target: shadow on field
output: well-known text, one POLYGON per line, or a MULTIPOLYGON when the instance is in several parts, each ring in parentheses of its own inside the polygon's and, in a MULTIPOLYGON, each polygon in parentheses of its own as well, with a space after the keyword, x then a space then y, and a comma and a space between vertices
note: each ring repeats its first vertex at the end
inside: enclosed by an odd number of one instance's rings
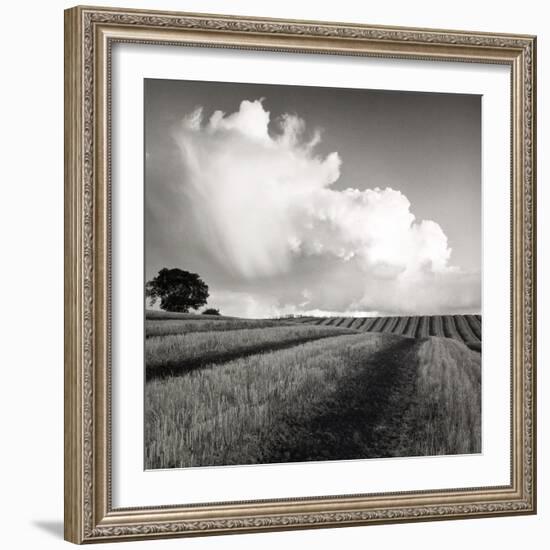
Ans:
POLYGON ((299 415, 294 414, 280 419, 276 432, 265 436, 260 446, 263 450, 259 462, 266 463, 374 458, 400 456, 404 434, 402 420, 415 394, 416 366, 416 351, 423 340, 404 339, 370 356, 366 361, 359 351, 350 348, 351 360, 350 375, 345 378, 331 397, 299 415))
POLYGON ((226 363, 233 360, 244 358, 259 354, 272 352, 287 349, 307 343, 328 338, 332 338, 336 335, 331 334, 300 338, 284 342, 266 345, 264 344, 250 347, 245 350, 239 349, 232 352, 225 351, 218 354, 205 354, 199 359, 185 360, 159 366, 151 367, 146 367, 146 382, 158 378, 164 378, 184 375, 194 370, 217 364, 226 363))

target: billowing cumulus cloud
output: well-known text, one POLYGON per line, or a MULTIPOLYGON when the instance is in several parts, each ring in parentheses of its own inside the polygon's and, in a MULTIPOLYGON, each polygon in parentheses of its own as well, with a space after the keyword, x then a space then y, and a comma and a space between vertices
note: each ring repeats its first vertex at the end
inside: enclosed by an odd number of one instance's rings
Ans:
MULTIPOLYGON (((201 107, 187 115, 173 133, 181 155, 183 170, 178 184, 192 206, 202 244, 221 269, 230 272, 232 276, 257 285, 258 280, 289 276, 299 263, 315 257, 340 265, 341 285, 347 285, 346 274, 361 278, 361 292, 353 296, 337 293, 342 299, 331 307, 320 302, 323 291, 323 273, 314 274, 317 278, 295 303, 282 303, 276 299, 247 295, 247 313, 257 317, 261 310, 293 312, 321 310, 336 306, 341 311, 374 311, 398 313, 451 312, 479 307, 480 295, 479 275, 464 273, 451 263, 451 249, 441 225, 431 220, 416 220, 409 201, 399 190, 387 188, 337 190, 333 185, 340 177, 341 158, 337 151, 321 157, 316 151, 322 135, 318 130, 309 131, 302 119, 289 113, 273 121, 261 100, 242 102, 238 111, 230 114, 217 111, 205 119, 201 107)), ((226 293, 224 300, 230 300, 235 295, 226 293)))

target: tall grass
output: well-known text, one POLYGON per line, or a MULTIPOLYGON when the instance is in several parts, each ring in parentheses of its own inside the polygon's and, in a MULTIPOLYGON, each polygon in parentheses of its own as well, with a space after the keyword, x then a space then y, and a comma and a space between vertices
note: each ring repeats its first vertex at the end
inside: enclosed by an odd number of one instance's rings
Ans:
POLYGON ((464 344, 445 338, 432 337, 423 342, 418 352, 418 360, 415 401, 403 421, 404 425, 400 454, 408 456, 455 454, 468 454, 481 452, 481 360, 480 355, 469 350, 464 344), (414 433, 414 437, 409 436, 414 433))
MULTIPOLYGON (((245 356, 180 376, 148 380, 145 393, 145 426, 146 468, 157 468, 379 457, 384 456, 415 456, 476 453, 481 451, 481 373, 480 356, 472 352, 463 344, 447 338, 432 337, 421 340, 380 333, 347 334, 338 328, 311 326, 318 331, 340 335, 293 346, 286 349, 245 356)), ((274 329, 254 331, 265 339, 274 329)), ((217 338, 235 334, 217 333, 217 338)), ((202 338, 204 333, 191 335, 202 338)))
MULTIPOLYGON (((325 411, 345 409, 349 402, 334 398, 342 386, 358 393, 358 388, 352 378, 358 374, 362 376, 369 372, 369 359, 377 352, 396 343, 396 336, 359 334, 317 341, 280 351, 242 358, 211 368, 192 372, 182 377, 151 380, 146 384, 145 403, 146 468, 164 468, 226 464, 246 464, 271 461, 268 453, 274 453, 278 460, 284 460, 285 448, 291 451, 302 447, 305 443, 302 430, 293 430, 293 423, 306 418, 306 425, 315 427, 325 411), (280 446, 274 434, 285 435, 284 446, 280 446)), ((337 438, 342 431, 341 427, 326 425, 325 437, 337 438)), ((326 449, 328 442, 323 438, 313 438, 309 443, 320 449, 326 449)), ((345 453, 332 458, 345 458, 346 449, 338 445, 335 452, 345 453)), ((361 427, 368 428, 368 423, 361 422, 361 427)))
POLYGON ((145 349, 146 367, 148 371, 163 367, 169 367, 181 365, 183 369, 197 365, 202 365, 210 361, 222 359, 226 356, 232 358, 244 354, 268 349, 272 346, 280 346, 333 336, 354 333, 354 331, 332 327, 303 325, 275 326, 264 328, 256 328, 227 331, 199 332, 152 337, 146 340, 145 349))

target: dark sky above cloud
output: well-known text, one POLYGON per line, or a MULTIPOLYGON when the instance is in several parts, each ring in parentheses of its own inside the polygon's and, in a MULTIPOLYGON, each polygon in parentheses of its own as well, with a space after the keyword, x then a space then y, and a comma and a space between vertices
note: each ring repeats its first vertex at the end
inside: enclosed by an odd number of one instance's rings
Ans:
POLYGON ((210 304, 220 306, 226 314, 266 316, 289 312, 449 313, 481 310, 481 101, 479 96, 160 80, 145 80, 145 117, 146 279, 152 278, 164 265, 199 272, 211 288, 210 304))

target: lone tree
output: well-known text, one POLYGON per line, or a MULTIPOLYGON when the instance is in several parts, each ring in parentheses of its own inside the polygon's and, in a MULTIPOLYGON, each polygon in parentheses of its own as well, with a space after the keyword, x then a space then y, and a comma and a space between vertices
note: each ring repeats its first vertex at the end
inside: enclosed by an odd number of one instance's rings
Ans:
POLYGON ((209 296, 208 285, 196 274, 176 268, 170 269, 164 268, 159 271, 157 276, 146 283, 145 293, 152 306, 160 298, 160 308, 165 311, 186 313, 191 309, 197 309, 205 305, 209 296))
POLYGON ((204 315, 212 315, 219 316, 221 315, 219 309, 211 308, 207 308, 201 313, 204 315))

